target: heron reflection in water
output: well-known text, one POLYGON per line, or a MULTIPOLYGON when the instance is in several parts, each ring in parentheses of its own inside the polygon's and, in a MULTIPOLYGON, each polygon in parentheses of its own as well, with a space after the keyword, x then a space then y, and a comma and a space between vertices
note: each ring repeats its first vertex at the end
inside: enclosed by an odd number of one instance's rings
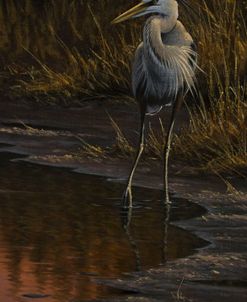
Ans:
POLYGON ((130 19, 152 14, 145 23, 143 31, 143 40, 137 48, 135 54, 132 70, 132 86, 134 95, 139 104, 141 120, 141 125, 138 151, 132 168, 129 176, 123 199, 123 204, 125 208, 132 207, 132 196, 131 187, 133 176, 142 153, 144 149, 145 137, 145 120, 148 115, 155 115, 165 106, 172 105, 172 112, 166 139, 164 151, 164 180, 165 202, 169 204, 168 179, 168 160, 172 134, 175 118, 182 104, 185 94, 195 88, 195 74, 197 55, 192 37, 186 30, 182 23, 178 19, 178 2, 190 7, 186 0, 174 1, 176 0, 142 0, 142 2, 114 19, 111 23, 118 23, 130 19))

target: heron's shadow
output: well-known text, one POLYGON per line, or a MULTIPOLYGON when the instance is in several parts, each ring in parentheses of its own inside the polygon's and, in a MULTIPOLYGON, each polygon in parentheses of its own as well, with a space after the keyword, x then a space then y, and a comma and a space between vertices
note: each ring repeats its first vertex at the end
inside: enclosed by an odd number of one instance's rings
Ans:
MULTIPOLYGON (((135 267, 136 271, 141 271, 142 267, 140 251, 138 244, 135 238, 132 233, 131 223, 133 219, 135 219, 133 216, 134 210, 135 212, 135 207, 131 206, 131 207, 122 206, 121 208, 120 215, 122 226, 130 245, 135 259, 135 267)), ((163 202, 162 201, 163 209, 163 225, 162 223, 163 229, 163 233, 161 245, 162 249, 161 254, 162 255, 161 260, 161 264, 165 264, 167 262, 168 258, 168 239, 169 227, 171 207, 171 203, 163 202)))

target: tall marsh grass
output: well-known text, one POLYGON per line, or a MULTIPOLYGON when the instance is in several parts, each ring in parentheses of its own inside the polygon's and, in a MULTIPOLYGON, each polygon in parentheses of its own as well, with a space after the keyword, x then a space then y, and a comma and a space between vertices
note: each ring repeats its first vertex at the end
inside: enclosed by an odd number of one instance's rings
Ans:
MULTIPOLYGON (((140 41, 142 20, 133 21, 112 28, 109 21, 121 11, 120 7, 127 9, 125 1, 118 1, 110 11, 113 1, 77 1, 61 0, 60 2, 49 0, 42 2, 41 7, 34 5, 35 1, 27 0, 20 2, 9 0, 0 3, 0 20, 4 38, 1 43, 1 67, 0 81, 4 93, 8 84, 8 97, 27 97, 50 101, 64 100, 69 103, 74 99, 84 100, 89 99, 116 99, 131 98, 130 77, 130 66, 134 50, 140 41)), ((190 125, 174 141, 174 155, 190 160, 202 169, 218 172, 218 171, 239 170, 239 167, 246 167, 247 161, 247 114, 247 76, 247 26, 246 22, 247 4, 245 0, 190 0, 197 14, 181 9, 181 19, 195 39, 199 55, 199 65, 206 73, 198 73, 198 98, 194 105, 189 108, 191 115, 190 125)), ((164 132, 160 138, 152 131, 149 142, 149 152, 156 156, 161 156, 164 132)))
MULTIPOLYGON (((116 12, 112 9, 108 14, 101 14, 107 7, 111 8, 112 2, 108 0, 100 1, 77 1, 61 0, 58 6, 58 1, 48 0, 38 5, 34 1, 26 0, 21 4, 13 0, 0 3, 0 24, 2 24, 2 34, 4 38, 0 43, 2 61, 2 79, 10 74, 12 79, 17 79, 8 92, 10 96, 17 97, 17 95, 34 98, 47 98, 51 101, 59 97, 68 100, 72 97, 80 97, 80 101, 90 98, 115 98, 120 95, 126 96, 130 95, 130 87, 129 83, 130 73, 130 62, 137 39, 137 30, 133 30, 126 35, 126 26, 122 26, 120 30, 114 30, 110 23, 116 12)), ((119 4, 114 6, 119 9, 119 4)))
POLYGON ((199 77, 199 87, 200 99, 196 108, 190 108, 191 118, 190 127, 175 139, 174 149, 176 155, 193 161, 197 167, 216 172, 229 171, 240 173, 240 168, 246 168, 247 164, 247 52, 246 1, 223 1, 217 0, 210 2, 203 1, 201 9, 201 21, 197 26, 192 28, 197 39, 199 47, 200 61, 200 65, 206 73, 205 77, 199 77))

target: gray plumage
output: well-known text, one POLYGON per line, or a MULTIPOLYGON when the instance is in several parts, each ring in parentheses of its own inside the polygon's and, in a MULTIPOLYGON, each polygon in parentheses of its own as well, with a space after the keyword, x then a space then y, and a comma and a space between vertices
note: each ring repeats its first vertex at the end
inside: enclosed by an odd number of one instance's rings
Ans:
POLYGON ((145 25, 143 33, 143 41, 137 48, 132 69, 132 86, 134 95, 141 104, 141 107, 146 106, 146 114, 154 114, 161 110, 164 105, 172 104, 176 99, 179 90, 193 90, 194 86, 194 72, 196 65, 196 53, 193 48, 194 48, 192 37, 188 34, 180 21, 177 21, 172 30, 166 33, 158 32, 159 28, 152 24, 159 18, 161 22, 165 22, 161 16, 153 16, 148 19, 145 25), (152 35, 160 35, 161 39, 152 39, 152 35))

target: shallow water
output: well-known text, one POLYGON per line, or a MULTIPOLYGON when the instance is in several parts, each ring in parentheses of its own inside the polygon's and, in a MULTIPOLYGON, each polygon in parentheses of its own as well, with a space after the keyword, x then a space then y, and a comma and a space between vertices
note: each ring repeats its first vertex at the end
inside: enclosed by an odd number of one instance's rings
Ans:
MULTIPOLYGON (((91 279, 106 277, 117 277, 124 273, 145 269, 159 265, 166 259, 174 259, 192 254, 196 249, 205 245, 204 241, 186 231, 170 225, 166 237, 165 217, 159 191, 135 188, 135 205, 129 235, 123 229, 119 197, 122 193, 123 186, 99 177, 76 174, 64 169, 50 168, 18 162, 10 162, 17 156, 1 153, 0 159, 0 301, 10 302, 17 301, 28 301, 32 298, 38 298, 50 302, 74 301, 106 297, 120 293, 97 284, 91 279), (164 238, 169 240, 164 248, 164 238)), ((171 220, 187 219, 205 213, 202 208, 182 199, 172 198, 171 220)))

